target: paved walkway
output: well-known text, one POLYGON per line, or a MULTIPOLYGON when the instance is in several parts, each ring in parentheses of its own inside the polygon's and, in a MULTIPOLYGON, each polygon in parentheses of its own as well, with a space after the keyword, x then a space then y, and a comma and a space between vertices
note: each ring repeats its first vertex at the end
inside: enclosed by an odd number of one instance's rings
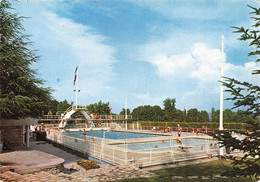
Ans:
POLYGON ((71 164, 77 162, 75 161, 82 158, 74 154, 68 152, 52 145, 52 144, 45 142, 39 142, 31 141, 30 144, 30 149, 39 151, 47 153, 58 157, 64 159, 64 167, 66 168, 70 168, 71 164))
MULTIPOLYGON (((0 161, 1 165, 9 167, 6 169, 14 171, 17 173, 21 174, 37 172, 41 171, 45 169, 56 168, 60 170, 61 171, 64 167, 63 168, 64 159, 42 152, 34 150, 29 150, 31 151, 16 151, 4 153, 0 154, 0 161)), ((5 172, 6 168, 1 166, 0 166, 0 173, 3 169, 5 172)))

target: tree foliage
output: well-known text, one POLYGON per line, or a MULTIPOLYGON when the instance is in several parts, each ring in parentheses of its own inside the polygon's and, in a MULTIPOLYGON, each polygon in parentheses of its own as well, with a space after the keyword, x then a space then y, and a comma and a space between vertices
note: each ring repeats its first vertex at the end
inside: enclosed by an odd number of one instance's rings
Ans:
MULTIPOLYGON (((234 108, 239 108, 241 107, 246 108, 245 114, 249 117, 248 123, 248 127, 247 131, 242 131, 238 133, 245 137, 241 139, 234 138, 229 132, 225 132, 220 131, 215 134, 216 138, 221 141, 222 145, 229 149, 231 151, 238 150, 243 152, 244 156, 242 158, 232 157, 229 158, 233 160, 233 167, 232 171, 227 172, 226 175, 233 176, 247 176, 252 178, 259 179, 260 170, 260 136, 259 117, 260 115, 259 110, 260 102, 259 104, 260 96, 260 87, 247 82, 241 82, 233 78, 225 78, 224 86, 228 89, 225 91, 230 93, 232 97, 227 100, 234 100, 234 108)), ((249 6, 253 10, 251 14, 254 15, 250 18, 254 19, 255 23, 251 28, 251 30, 243 28, 232 27, 236 29, 235 33, 241 33, 239 40, 246 41, 250 41, 249 45, 256 49, 248 54, 250 56, 258 56, 259 59, 260 51, 260 37, 259 33, 260 19, 260 7, 259 9, 249 6)), ((252 70, 252 76, 259 76, 260 70, 252 70)), ((258 58, 256 62, 260 61, 258 58)))
POLYGON ((91 104, 87 106, 89 112, 92 113, 97 113, 99 115, 109 115, 111 111, 111 110, 109 106, 109 102, 105 103, 104 103, 101 101, 100 101, 97 103, 91 104))
POLYGON ((163 118, 163 113, 162 109, 158 106, 154 105, 156 106, 145 105, 144 106, 140 106, 134 109, 133 110, 132 114, 134 119, 145 121, 158 121, 163 118))
MULTIPOLYGON (((247 111, 239 110, 235 112, 230 109, 225 109, 223 112, 223 119, 224 123, 229 122, 245 123, 252 119, 252 115, 251 114, 249 115, 245 112, 247 111)), ((219 118, 220 112, 219 110, 215 110, 213 107, 211 113, 212 122, 219 122, 219 118)))
POLYGON ((121 115, 125 115, 125 110, 127 113, 127 115, 130 115, 131 113, 129 109, 128 110, 128 107, 126 111, 124 107, 120 112, 119 114, 121 115))
POLYGON ((200 114, 198 110, 195 108, 191 109, 189 109, 187 113, 187 121, 190 122, 198 122, 199 120, 199 114, 200 114))
POLYGON ((169 112, 173 112, 177 109, 175 107, 176 101, 177 100, 168 98, 163 101, 164 109, 165 111, 171 113, 169 112))
POLYGON ((42 114, 42 110, 46 107, 46 101, 50 100, 50 89, 42 87, 42 80, 36 78, 36 71, 30 68, 31 64, 38 61, 39 57, 35 53, 35 51, 28 48, 31 44, 28 36, 23 33, 25 31, 21 23, 25 18, 12 13, 11 12, 11 4, 7 1, 3 0, 0 4, 0 67, 0 113, 2 118, 9 119, 16 119, 28 117, 36 117, 42 114))
POLYGON ((57 111, 66 111, 71 105, 72 107, 72 102, 70 105, 67 100, 65 100, 63 101, 58 103, 57 106, 57 111))

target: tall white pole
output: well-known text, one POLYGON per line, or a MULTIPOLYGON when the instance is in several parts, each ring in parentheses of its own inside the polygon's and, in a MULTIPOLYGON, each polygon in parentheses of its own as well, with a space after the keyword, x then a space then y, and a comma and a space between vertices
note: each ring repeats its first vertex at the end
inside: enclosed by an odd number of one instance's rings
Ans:
POLYGON ((76 82, 76 110, 78 107, 78 83, 79 77, 78 73, 78 69, 77 67, 76 74, 77 75, 76 82))
POLYGON ((221 76, 220 91, 220 115, 219 126, 219 130, 223 130, 223 84, 224 78, 223 80, 224 72, 224 36, 223 34, 221 38, 222 42, 221 55, 221 76))
MULTIPOLYGON (((224 56, 224 35, 222 35, 221 39, 222 43, 221 48, 221 75, 220 92, 220 113, 219 126, 219 130, 222 131, 223 129, 223 85, 224 77, 223 79, 224 73, 224 61, 225 63, 224 56)), ((219 152, 220 156, 223 156, 223 147, 221 147, 219 152)))
POLYGON ((125 99, 125 112, 126 126, 126 131, 128 129, 127 126, 127 99, 125 99))

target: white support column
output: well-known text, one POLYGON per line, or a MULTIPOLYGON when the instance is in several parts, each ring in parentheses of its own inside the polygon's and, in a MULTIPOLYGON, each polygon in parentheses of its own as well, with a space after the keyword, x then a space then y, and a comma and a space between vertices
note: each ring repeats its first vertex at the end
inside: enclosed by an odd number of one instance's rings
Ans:
MULTIPOLYGON (((224 72, 224 61, 225 63, 224 56, 224 35, 222 35, 221 40, 221 44, 222 42, 221 47, 221 75, 220 96, 220 113, 219 126, 219 130, 222 131, 223 129, 223 84, 224 78, 223 80, 224 72)), ((223 156, 223 147, 221 147, 219 151, 220 156, 223 156)))
POLYGON ((125 99, 125 117, 126 121, 125 123, 126 127, 125 125, 127 131, 128 128, 127 125, 127 99, 125 99))
POLYGON ((150 165, 152 162, 152 152, 150 148, 150 165))
POLYGON ((25 126, 26 132, 26 147, 29 147, 29 139, 30 135, 29 137, 30 128, 29 130, 29 125, 27 125, 25 126))

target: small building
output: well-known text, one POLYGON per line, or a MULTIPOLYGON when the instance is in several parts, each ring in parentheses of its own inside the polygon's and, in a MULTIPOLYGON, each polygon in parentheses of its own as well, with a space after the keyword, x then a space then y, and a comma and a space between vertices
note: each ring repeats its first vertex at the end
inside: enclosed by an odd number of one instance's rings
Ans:
POLYGON ((29 118, 17 120, 9 120, 0 118, 0 139, 3 143, 4 138, 12 147, 26 146, 29 147, 29 141, 30 125, 36 125, 38 124, 38 120, 33 118, 29 118))

